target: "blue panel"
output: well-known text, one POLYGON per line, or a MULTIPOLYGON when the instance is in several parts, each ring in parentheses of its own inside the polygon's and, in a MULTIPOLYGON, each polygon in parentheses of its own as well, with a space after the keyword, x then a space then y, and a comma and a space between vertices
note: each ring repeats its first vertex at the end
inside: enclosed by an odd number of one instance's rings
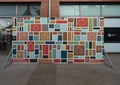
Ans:
POLYGON ((100 41, 101 41, 101 36, 97 36, 97 40, 100 41))
POLYGON ((50 28, 54 28, 54 24, 50 24, 49 27, 50 28))
POLYGON ((29 36, 29 40, 33 40, 33 36, 29 36))
POLYGON ((13 49, 13 54, 16 54, 16 49, 13 49))
POLYGON ((61 51, 61 58, 67 58, 67 51, 61 51))
POLYGON ((35 54, 39 54, 39 50, 37 49, 35 49, 35 54))
POLYGON ((58 41, 62 41, 62 36, 60 35, 58 35, 58 41))

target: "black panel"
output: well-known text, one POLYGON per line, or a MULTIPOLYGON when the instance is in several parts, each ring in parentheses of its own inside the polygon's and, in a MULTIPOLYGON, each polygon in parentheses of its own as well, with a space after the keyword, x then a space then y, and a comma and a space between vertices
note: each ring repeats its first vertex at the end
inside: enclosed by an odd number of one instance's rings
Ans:
POLYGON ((107 43, 120 43, 120 28, 112 27, 113 28, 108 27, 106 28, 104 28, 104 42, 107 43))
POLYGON ((48 55, 43 55, 43 58, 48 58, 48 55))
POLYGON ((30 59, 30 62, 37 62, 37 59, 30 59))

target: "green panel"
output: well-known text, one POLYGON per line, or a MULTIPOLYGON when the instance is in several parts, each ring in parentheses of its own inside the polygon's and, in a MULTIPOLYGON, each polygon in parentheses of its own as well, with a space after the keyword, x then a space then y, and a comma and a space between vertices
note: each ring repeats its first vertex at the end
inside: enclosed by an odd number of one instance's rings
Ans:
POLYGON ((92 31, 92 25, 93 27, 92 19, 93 18, 89 18, 89 31, 92 31))
POLYGON ((44 42, 35 42, 35 44, 44 44, 44 42))

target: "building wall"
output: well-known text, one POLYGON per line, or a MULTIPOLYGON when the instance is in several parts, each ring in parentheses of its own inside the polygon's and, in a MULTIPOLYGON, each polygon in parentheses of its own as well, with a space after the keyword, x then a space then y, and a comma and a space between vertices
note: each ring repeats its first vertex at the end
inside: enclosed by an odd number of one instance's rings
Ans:
MULTIPOLYGON (((51 17, 59 17, 59 10, 60 2, 112 2, 110 3, 115 2, 120 2, 120 0, 51 0, 51 17)), ((49 16, 49 12, 47 11, 49 11, 49 7, 48 0, 0 0, 0 2, 36 2, 41 3, 41 17, 48 17, 49 16)))

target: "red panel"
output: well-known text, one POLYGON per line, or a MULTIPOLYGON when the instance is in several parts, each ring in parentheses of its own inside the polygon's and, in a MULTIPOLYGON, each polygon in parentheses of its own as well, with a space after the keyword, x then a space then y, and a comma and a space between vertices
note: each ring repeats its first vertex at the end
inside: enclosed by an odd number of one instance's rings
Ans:
POLYGON ((57 35, 57 32, 53 32, 53 35, 57 35))
POLYGON ((31 31, 41 31, 41 24, 31 24, 31 31))
POLYGON ((27 51, 30 52, 34 52, 34 42, 28 42, 27 45, 27 51))
POLYGON ((20 35, 19 34, 21 33, 17 32, 17 40, 21 39, 20 38, 20 35))
POLYGON ((84 62, 86 60, 82 59, 74 59, 74 62, 79 63, 80 62, 84 62))
POLYGON ((24 50, 24 45, 21 45, 20 48, 20 50, 24 50))
POLYGON ((74 32, 75 35, 80 35, 80 32, 74 32))
POLYGON ((70 50, 70 45, 66 45, 66 50, 70 50))
POLYGON ((71 28, 68 28, 68 31, 71 31, 71 28))
POLYGON ((104 63, 104 60, 102 59, 92 59, 91 58, 90 63, 104 63))
POLYGON ((12 59, 12 62, 15 63, 29 63, 29 59, 12 59))
POLYGON ((88 27, 88 18, 77 18, 77 27, 88 27))
POLYGON ((67 21, 68 20, 57 20, 56 23, 63 24, 65 23, 66 25, 67 21))
POLYGON ((43 54, 48 54, 48 45, 43 45, 43 54))
POLYGON ((62 61, 59 59, 54 59, 54 63, 60 63, 62 61))

